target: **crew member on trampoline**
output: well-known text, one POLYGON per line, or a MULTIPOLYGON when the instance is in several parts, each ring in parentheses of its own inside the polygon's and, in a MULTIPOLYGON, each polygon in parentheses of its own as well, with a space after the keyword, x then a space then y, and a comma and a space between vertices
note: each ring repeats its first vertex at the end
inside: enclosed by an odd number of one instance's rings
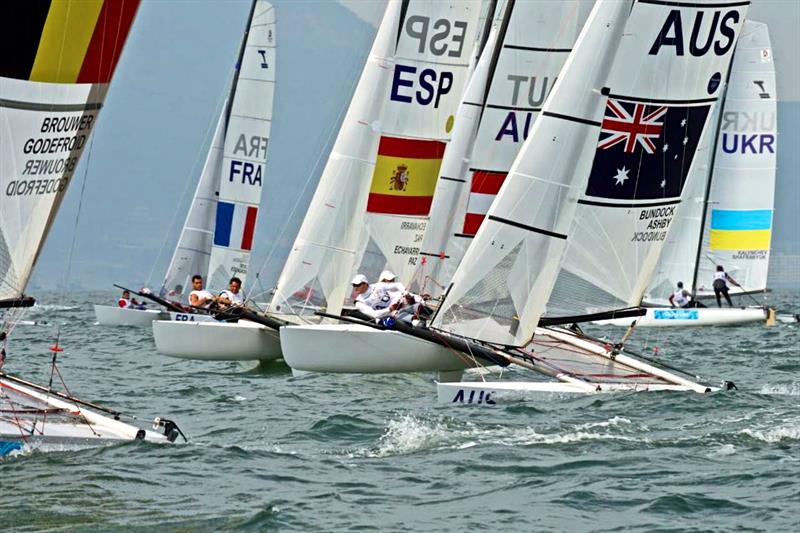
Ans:
POLYGON ((722 308, 721 299, 721 295, 724 295, 725 299, 730 307, 733 307, 731 299, 729 295, 729 289, 727 283, 728 281, 735 286, 741 287, 742 286, 726 273, 722 265, 717 265, 714 275, 713 288, 715 294, 718 307, 722 308))

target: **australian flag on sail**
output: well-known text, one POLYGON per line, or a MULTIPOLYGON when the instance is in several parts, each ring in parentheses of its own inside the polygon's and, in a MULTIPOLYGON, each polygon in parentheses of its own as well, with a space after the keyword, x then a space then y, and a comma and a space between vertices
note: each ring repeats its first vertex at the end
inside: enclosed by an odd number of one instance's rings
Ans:
POLYGON ((618 200, 652 200, 680 197, 690 167, 709 113, 710 105, 663 105, 656 103, 631 102, 609 96, 593 164, 586 191, 587 196, 618 200))

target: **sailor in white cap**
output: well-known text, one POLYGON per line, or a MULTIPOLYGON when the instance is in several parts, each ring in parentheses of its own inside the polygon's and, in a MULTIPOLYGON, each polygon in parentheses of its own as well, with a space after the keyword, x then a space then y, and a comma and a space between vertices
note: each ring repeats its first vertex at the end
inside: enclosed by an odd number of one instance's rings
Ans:
POLYGON ((379 319, 387 315, 391 312, 390 307, 392 300, 388 292, 377 287, 378 283, 374 286, 370 286, 366 277, 362 274, 357 274, 352 280, 353 291, 355 295, 355 305, 357 310, 368 317, 375 319, 379 319))
POLYGON ((391 303, 393 303, 400 299, 406 291, 405 287, 401 282, 397 281, 397 277, 391 270, 383 270, 379 277, 379 282, 375 285, 378 289, 389 293, 391 297, 391 303))

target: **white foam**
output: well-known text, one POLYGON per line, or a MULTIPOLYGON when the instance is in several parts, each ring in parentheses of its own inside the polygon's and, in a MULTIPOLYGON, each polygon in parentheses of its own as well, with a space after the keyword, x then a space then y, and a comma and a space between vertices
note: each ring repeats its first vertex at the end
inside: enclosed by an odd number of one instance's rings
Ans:
POLYGON ((786 384, 767 384, 763 385, 759 392, 760 394, 773 395, 779 395, 800 396, 800 383, 796 382, 786 384))
POLYGON ((740 432, 745 434, 768 443, 774 443, 786 440, 800 440, 800 423, 795 422, 793 423, 787 424, 764 430, 757 430, 745 429, 740 432))

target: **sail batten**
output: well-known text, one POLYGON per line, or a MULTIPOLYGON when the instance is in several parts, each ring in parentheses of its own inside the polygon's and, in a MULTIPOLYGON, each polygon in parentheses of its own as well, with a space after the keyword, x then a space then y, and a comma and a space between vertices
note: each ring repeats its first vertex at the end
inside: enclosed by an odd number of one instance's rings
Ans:
POLYGON ((691 4, 652 2, 624 3, 598 0, 534 126, 453 279, 453 284, 432 325, 452 333, 509 346, 522 346, 530 341, 540 316, 581 316, 637 306, 661 252, 661 243, 674 213, 675 205, 653 207, 646 204, 681 200, 686 178, 714 102, 718 99, 735 40, 744 17, 745 9, 699 1, 691 4), (705 50, 693 42, 683 44, 683 34, 671 39, 682 19, 698 28, 711 8, 724 10, 714 14, 714 21, 705 50), (603 204, 631 204, 626 210, 603 204))

